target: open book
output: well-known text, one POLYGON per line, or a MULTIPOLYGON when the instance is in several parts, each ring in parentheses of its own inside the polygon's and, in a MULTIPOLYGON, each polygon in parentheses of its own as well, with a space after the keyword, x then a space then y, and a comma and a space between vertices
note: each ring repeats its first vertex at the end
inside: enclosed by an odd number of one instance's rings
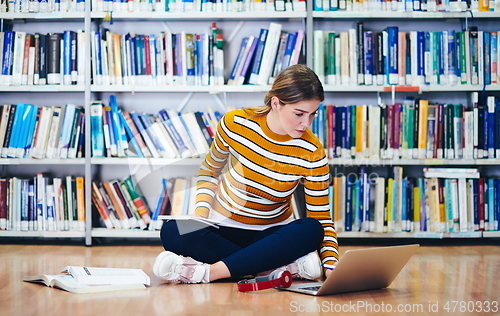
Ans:
POLYGON ((107 268, 68 266, 62 271, 68 273, 55 275, 37 275, 24 277, 22 281, 40 283, 50 287, 54 287, 78 294, 125 290, 138 289, 143 289, 150 285, 150 278, 143 270, 139 269, 107 268))

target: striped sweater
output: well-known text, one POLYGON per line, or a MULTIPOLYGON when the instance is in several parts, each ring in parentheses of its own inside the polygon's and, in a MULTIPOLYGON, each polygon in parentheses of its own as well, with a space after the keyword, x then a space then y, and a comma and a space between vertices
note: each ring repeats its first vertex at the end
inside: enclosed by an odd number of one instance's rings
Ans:
POLYGON ((288 135, 279 135, 274 133, 267 127, 266 116, 252 117, 246 110, 234 110, 224 115, 217 127, 217 132, 210 150, 200 168, 198 175, 196 202, 196 214, 207 217, 210 209, 241 223, 256 225, 280 223, 292 215, 291 198, 300 180, 304 186, 306 207, 308 216, 319 220, 325 231, 324 240, 320 249, 320 256, 323 263, 332 264, 338 260, 338 247, 336 231, 330 213, 328 194, 328 188, 330 177, 329 168, 324 149, 316 137, 309 129, 299 138, 293 138, 288 135))

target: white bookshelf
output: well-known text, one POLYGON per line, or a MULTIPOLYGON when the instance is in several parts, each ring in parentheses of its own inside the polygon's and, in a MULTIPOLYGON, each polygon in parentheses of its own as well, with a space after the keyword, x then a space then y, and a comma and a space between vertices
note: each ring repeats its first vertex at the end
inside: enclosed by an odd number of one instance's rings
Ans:
MULTIPOLYGON (((308 53, 308 63, 311 64, 312 34, 316 22, 333 21, 344 23, 350 21, 392 20, 399 25, 406 23, 420 23, 427 18, 432 22, 444 20, 477 18, 494 20, 500 18, 500 12, 360 12, 350 11, 322 12, 312 11, 312 5, 308 0, 308 12, 277 12, 273 11, 241 12, 91 12, 88 5, 86 12, 23 13, 0 13, 0 19, 49 23, 73 21, 83 23, 88 33, 95 22, 112 20, 118 23, 132 24, 146 22, 182 22, 186 24, 193 22, 207 23, 211 21, 256 22, 264 28, 269 22, 276 21, 283 24, 298 20, 305 26, 306 34, 305 48, 308 53)), ((85 232, 63 231, 54 232, 22 231, 0 231, 0 237, 65 238, 85 238, 86 245, 91 245, 93 238, 159 238, 159 231, 127 230, 91 228, 90 183, 95 172, 101 172, 101 168, 123 168, 127 166, 170 166, 178 170, 200 165, 204 158, 176 159, 118 158, 90 158, 90 137, 86 137, 86 150, 87 158, 73 159, 0 159, 0 165, 26 166, 49 165, 53 167, 60 166, 71 168, 73 164, 85 167, 86 187, 86 211, 87 219, 85 232)), ((270 89, 269 85, 219 86, 184 86, 104 85, 90 85, 90 71, 87 71, 86 85, 0 86, 0 93, 32 93, 45 92, 54 100, 58 100, 57 93, 72 93, 84 95, 88 114, 89 99, 95 100, 103 94, 116 93, 125 94, 144 93, 161 94, 195 93, 202 94, 234 94, 236 100, 253 93, 258 94, 256 101, 261 103, 261 95, 270 89)), ((415 86, 323 85, 328 99, 328 93, 360 93, 364 94, 384 92, 415 92, 419 93, 432 92, 445 92, 449 93, 479 91, 500 91, 500 84, 484 86, 477 85, 433 86, 415 86)), ((477 166, 500 165, 500 159, 459 159, 455 160, 441 159, 392 159, 388 160, 373 158, 345 159, 337 158, 329 161, 331 165, 356 166, 366 165, 385 166, 401 165, 405 166, 444 165, 472 165, 477 166)), ((462 238, 500 238, 500 232, 492 231, 480 232, 448 233, 418 232, 406 233, 339 232, 339 238, 425 238, 429 239, 462 238)), ((236 39, 229 43, 233 47, 239 46, 239 39, 236 35, 236 39)), ((230 60, 225 66, 231 67, 234 60, 230 60)), ((223 29, 225 35, 232 31, 223 29)), ((87 136, 91 131, 87 126, 87 136)), ((259 34, 254 30, 254 36, 259 34)))

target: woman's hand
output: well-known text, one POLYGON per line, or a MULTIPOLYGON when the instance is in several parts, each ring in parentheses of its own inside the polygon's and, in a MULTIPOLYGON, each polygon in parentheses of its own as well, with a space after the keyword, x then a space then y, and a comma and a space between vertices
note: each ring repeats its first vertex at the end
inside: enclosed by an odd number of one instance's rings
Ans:
POLYGON ((329 267, 324 269, 325 270, 324 274, 325 272, 325 277, 328 278, 331 273, 335 268, 337 263, 336 263, 332 265, 329 265, 329 267))

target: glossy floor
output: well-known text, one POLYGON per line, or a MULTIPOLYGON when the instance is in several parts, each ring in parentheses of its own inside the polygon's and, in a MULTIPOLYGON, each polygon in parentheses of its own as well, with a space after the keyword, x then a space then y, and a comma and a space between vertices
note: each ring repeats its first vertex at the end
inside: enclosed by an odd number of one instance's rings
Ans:
MULTIPOLYGON (((281 292, 274 289, 250 293, 238 293, 235 282, 221 282, 209 284, 186 285, 163 283, 152 274, 151 269, 155 257, 162 249, 158 246, 96 246, 92 247, 72 246, 54 246, 0 245, 0 315, 202 315, 206 316, 217 315, 259 316, 268 315, 328 315, 332 314, 381 315, 500 315, 500 246, 467 246, 421 247, 393 283, 386 289, 320 297, 315 297, 288 292, 281 292), (22 282, 22 276, 47 273, 56 274, 67 265, 78 265, 112 267, 141 268, 151 276, 152 286, 145 290, 140 290, 78 295, 36 284, 22 282)), ((360 247, 342 247, 343 251, 360 247)))

